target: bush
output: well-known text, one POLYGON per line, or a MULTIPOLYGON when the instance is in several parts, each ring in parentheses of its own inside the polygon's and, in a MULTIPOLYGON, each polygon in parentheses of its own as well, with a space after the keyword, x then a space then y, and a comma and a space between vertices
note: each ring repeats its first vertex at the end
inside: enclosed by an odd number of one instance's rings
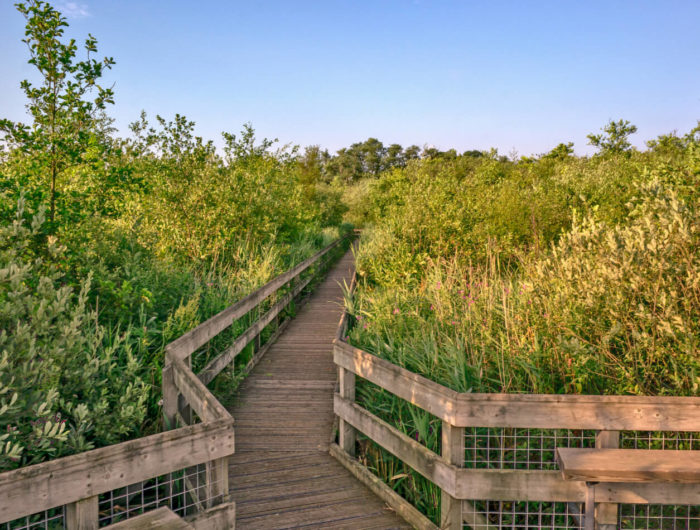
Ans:
POLYGON ((3 444, 0 454, 0 469, 3 470, 111 443, 137 433, 144 420, 149 389, 141 377, 144 368, 131 351, 130 333, 109 332, 97 322, 97 314, 86 305, 91 279, 84 281, 76 294, 70 286, 61 285, 62 274, 54 263, 61 258, 62 250, 52 238, 48 242, 48 261, 30 256, 31 239, 38 237, 44 218, 41 212, 34 217, 29 228, 24 221, 24 203, 20 201, 15 220, 10 226, 0 227, 0 393, 0 440, 3 444))

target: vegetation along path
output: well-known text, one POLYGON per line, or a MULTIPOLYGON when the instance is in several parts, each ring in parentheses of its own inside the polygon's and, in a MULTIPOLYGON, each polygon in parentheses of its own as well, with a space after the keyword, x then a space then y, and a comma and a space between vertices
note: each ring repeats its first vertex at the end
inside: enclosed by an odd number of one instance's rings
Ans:
POLYGON ((332 358, 332 343, 342 311, 342 282, 350 282, 354 266, 352 252, 348 252, 330 272, 277 341, 240 387, 235 404, 230 410, 236 421, 236 454, 230 458, 230 493, 236 504, 238 528, 290 528, 294 527, 339 528, 411 528, 404 521, 391 511, 328 453, 333 425, 333 395, 337 374, 332 358))

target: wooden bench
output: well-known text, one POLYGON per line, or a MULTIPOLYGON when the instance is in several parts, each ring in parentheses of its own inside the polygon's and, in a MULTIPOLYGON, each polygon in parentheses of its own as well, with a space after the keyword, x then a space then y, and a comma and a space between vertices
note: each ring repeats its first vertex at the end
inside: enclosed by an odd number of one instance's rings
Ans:
POLYGON ((585 516, 585 530, 593 530, 595 526, 595 509, 594 486, 599 483, 665 483, 669 482, 690 483, 700 483, 700 451, 682 450, 597 449, 557 448, 556 459, 565 480, 585 481, 587 485, 585 516))
POLYGON ((107 529, 112 530, 158 530, 162 529, 165 530, 169 529, 178 530, 192 530, 194 527, 182 519, 167 507, 162 507, 157 509, 135 517, 108 526, 107 529))

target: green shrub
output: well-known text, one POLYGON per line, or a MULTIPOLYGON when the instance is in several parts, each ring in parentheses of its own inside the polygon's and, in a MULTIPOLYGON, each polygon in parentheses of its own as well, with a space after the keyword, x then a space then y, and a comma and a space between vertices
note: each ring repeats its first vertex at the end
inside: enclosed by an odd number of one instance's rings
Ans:
MULTIPOLYGON (((144 368, 132 353, 128 330, 123 333, 110 333, 98 323, 96 313, 86 305, 91 279, 86 280, 77 294, 70 286, 61 285, 61 274, 56 266, 31 256, 30 250, 32 239, 39 236, 44 213, 37 214, 28 228, 23 218, 25 205, 20 202, 14 223, 0 227, 0 397, 0 440, 3 444, 0 454, 0 466, 2 470, 115 442, 127 436, 137 434, 144 420, 149 389, 141 377, 144 368)), ((62 250, 53 239, 48 239, 49 260, 60 260, 62 250)))

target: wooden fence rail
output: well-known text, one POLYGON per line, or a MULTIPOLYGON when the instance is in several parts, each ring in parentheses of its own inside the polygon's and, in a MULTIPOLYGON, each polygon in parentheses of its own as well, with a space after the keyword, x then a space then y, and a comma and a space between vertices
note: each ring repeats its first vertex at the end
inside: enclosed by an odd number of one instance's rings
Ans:
MULTIPOLYGON (((94 510, 95 520, 82 524, 81 528, 97 528, 97 495, 181 469, 226 457, 234 452, 233 418, 229 417, 162 433, 18 469, 0 474, 0 522, 8 521, 63 505, 79 505, 79 511, 94 510)), ((72 528, 69 515, 68 527, 72 528)))
MULTIPOLYGON (((228 457, 234 453, 234 419, 206 386, 253 340, 258 350, 254 362, 264 353, 259 334, 278 317, 312 280, 313 276, 302 280, 301 275, 316 264, 318 273, 330 260, 329 253, 348 238, 350 234, 337 240, 312 256, 166 346, 166 355, 162 375, 163 407, 166 432, 66 457, 0 474, 0 530, 12 521, 58 508, 65 507, 64 516, 58 516, 68 529, 91 530, 100 527, 99 496, 125 487, 125 498, 135 495, 128 487, 168 474, 181 473, 163 486, 171 497, 176 488, 184 489, 185 503, 197 508, 184 527, 206 529, 235 527, 235 505, 229 501, 228 457), (212 360, 198 376, 191 370, 191 354, 285 286, 292 283, 289 292, 280 298, 219 356, 212 360), (182 486, 176 486, 173 480, 181 481, 182 486), (202 475, 204 486, 198 484, 202 475), (196 423, 192 411, 200 421, 196 423)), ((159 509, 159 501, 151 502, 144 525, 154 524, 154 518, 163 517, 161 524, 174 525, 178 518, 171 510, 159 509)), ((45 513, 43 522, 48 526, 53 517, 45 513)), ((117 528, 123 528, 125 523, 116 523, 117 528)), ((143 495, 143 485, 137 494, 143 495)), ((140 507, 135 512, 147 510, 140 507)))
MULTIPOLYGON (((441 528, 461 528, 463 521, 475 528, 497 528, 470 503, 477 501, 559 502, 585 504, 590 497, 595 499, 595 528, 614 529, 618 524, 618 504, 700 505, 700 475, 683 476, 686 483, 671 481, 665 483, 611 482, 588 483, 565 478, 556 468, 555 447, 550 448, 553 469, 493 469, 490 462, 482 462, 486 468, 465 468, 465 429, 480 428, 487 437, 489 430, 508 430, 513 441, 519 428, 530 444, 529 433, 553 430, 596 431, 590 441, 591 447, 603 449, 618 446, 621 431, 700 432, 700 397, 680 397, 481 394, 456 392, 349 344, 344 340, 349 318, 344 314, 334 345, 334 360, 339 372, 339 392, 335 394, 334 409, 339 421, 339 443, 330 451, 342 460, 355 454, 355 431, 361 433, 408 465, 441 489, 441 528), (441 456, 435 453, 355 403, 355 376, 371 382, 442 420, 441 456)), ((700 450, 674 451, 674 456, 697 470, 700 462, 700 450)), ((415 518, 412 523, 419 528, 436 528, 426 519, 415 518)), ((406 510, 406 501, 386 498, 398 509, 406 510)), ((585 527, 593 529, 593 512, 589 511, 585 527)), ((639 460, 644 458, 644 450, 637 450, 639 460)), ((574 512, 577 504, 568 504, 574 512)), ((658 472, 657 478, 668 476, 658 472)), ((700 522, 700 508, 696 516, 700 522)), ((576 516, 583 520, 583 512, 576 516)), ((541 446, 534 451, 545 451, 541 446)))

